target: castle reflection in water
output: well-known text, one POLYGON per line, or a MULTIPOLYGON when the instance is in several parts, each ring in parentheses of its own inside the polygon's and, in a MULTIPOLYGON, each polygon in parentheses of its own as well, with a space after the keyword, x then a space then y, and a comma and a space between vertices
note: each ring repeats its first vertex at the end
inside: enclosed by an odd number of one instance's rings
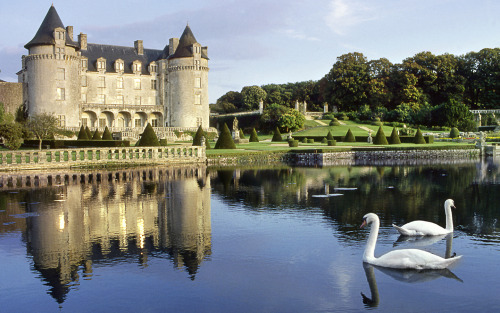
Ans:
MULTIPOLYGON (((205 168, 195 168, 158 169, 124 175, 125 179, 104 180, 99 183, 85 183, 63 184, 35 190, 18 190, 17 201, 11 199, 9 205, 10 213, 27 212, 26 224, 15 221, 24 233, 28 251, 33 256, 33 265, 50 287, 50 293, 59 303, 63 302, 72 285, 78 284, 80 271, 85 279, 92 279, 93 266, 97 263, 108 264, 121 261, 136 262, 142 266, 147 266, 148 258, 167 256, 177 268, 185 269, 193 280, 202 261, 211 254, 210 180, 205 168)), ((4 220, 4 225, 10 222, 4 220)))

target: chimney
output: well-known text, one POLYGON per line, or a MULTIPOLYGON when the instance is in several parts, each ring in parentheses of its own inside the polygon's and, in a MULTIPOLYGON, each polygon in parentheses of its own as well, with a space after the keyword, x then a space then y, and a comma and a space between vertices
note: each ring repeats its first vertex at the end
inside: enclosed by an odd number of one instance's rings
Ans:
POLYGON ((169 55, 170 55, 174 54, 177 48, 179 43, 179 39, 177 38, 170 38, 169 41, 169 55))
POLYGON ((72 42, 73 40, 73 26, 67 26, 66 29, 67 34, 72 42))
POLYGON ((78 40, 79 44, 81 50, 87 50, 87 34, 80 33, 78 36, 78 40))
POLYGON ((137 40, 134 42, 134 46, 136 50, 136 52, 138 55, 142 55, 144 54, 143 41, 141 40, 137 40))

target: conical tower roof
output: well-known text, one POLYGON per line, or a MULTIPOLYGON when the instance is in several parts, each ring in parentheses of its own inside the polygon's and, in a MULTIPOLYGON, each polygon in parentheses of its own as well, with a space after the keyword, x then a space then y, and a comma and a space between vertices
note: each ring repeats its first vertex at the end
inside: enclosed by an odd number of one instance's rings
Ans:
MULTIPOLYGON (((28 49, 33 46, 38 45, 51 45, 55 44, 55 40, 53 34, 56 27, 65 28, 53 4, 48 11, 43 21, 33 39, 25 45, 25 48, 28 49)), ((78 44, 73 42, 66 31, 66 45, 78 48, 78 44)))
MULTIPOLYGON (((184 31, 179 40, 179 43, 175 52, 175 53, 168 57, 170 58, 168 59, 177 58, 193 57, 194 53, 192 49, 193 44, 198 43, 196 39, 189 26, 190 25, 187 25, 184 31)), ((202 53, 202 57, 208 59, 204 53, 202 53)))

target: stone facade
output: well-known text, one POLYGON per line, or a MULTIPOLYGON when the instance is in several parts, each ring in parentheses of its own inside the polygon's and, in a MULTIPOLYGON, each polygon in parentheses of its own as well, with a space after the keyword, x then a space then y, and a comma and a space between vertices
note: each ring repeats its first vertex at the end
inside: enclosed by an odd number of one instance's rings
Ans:
POLYGON ((5 112, 15 114, 16 110, 23 104, 22 89, 22 84, 18 83, 4 82, 0 82, 0 103, 3 103, 5 112))
POLYGON ((64 27, 54 7, 51 6, 36 35, 25 47, 29 50, 29 54, 23 57, 22 69, 18 74, 19 82, 23 84, 23 101, 29 115, 47 112, 57 116, 61 126, 71 129, 77 129, 82 125, 102 129, 107 126, 114 131, 142 130, 148 122, 154 127, 176 127, 196 129, 200 124, 206 130, 209 126, 208 85, 208 66, 207 47, 200 46, 188 25, 180 38, 171 38, 163 50, 145 49, 142 40, 136 40, 133 47, 127 47, 87 43, 87 34, 79 33, 77 41, 73 41, 73 26, 64 27))

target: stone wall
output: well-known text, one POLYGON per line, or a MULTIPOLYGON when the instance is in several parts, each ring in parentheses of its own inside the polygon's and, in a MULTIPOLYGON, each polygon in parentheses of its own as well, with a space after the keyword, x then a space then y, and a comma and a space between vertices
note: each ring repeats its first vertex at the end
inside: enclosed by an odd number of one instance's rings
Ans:
POLYGON ((0 101, 4 106, 5 112, 15 114, 17 108, 23 104, 23 94, 22 83, 0 82, 0 101))

